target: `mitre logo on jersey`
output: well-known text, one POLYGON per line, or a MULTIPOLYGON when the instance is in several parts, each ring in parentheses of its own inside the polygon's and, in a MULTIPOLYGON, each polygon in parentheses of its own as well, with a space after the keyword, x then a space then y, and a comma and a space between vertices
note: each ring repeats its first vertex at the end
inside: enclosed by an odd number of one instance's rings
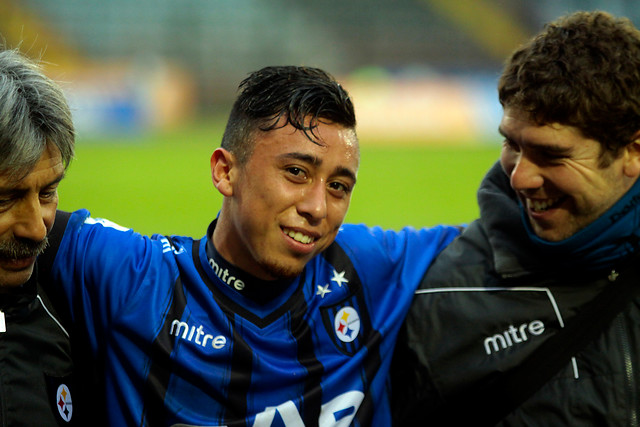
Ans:
POLYGON ((352 307, 344 307, 337 312, 334 319, 334 325, 337 338, 342 342, 349 343, 355 340, 359 333, 360 329, 360 318, 356 310, 352 307))
POLYGON ((174 319, 171 324, 169 334, 187 341, 192 342, 204 348, 212 347, 213 349, 218 350, 224 348, 227 343, 227 338, 223 335, 214 336, 206 331, 202 325, 191 325, 178 319, 174 319))

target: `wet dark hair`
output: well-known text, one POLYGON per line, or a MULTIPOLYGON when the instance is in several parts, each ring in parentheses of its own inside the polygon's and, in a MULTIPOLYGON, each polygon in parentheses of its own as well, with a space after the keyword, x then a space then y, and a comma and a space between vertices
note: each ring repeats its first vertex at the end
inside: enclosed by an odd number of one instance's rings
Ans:
POLYGON ((507 61, 498 85, 500 102, 504 106, 524 110, 536 124, 558 123, 578 128, 585 137, 596 140, 602 144, 602 152, 614 158, 621 148, 632 142, 633 135, 640 129, 640 33, 627 18, 616 18, 605 12, 575 12, 548 24, 542 32, 514 52, 507 61))
POLYGON ((232 108, 222 140, 222 147, 233 153, 241 164, 246 162, 252 152, 255 132, 260 131, 266 132, 288 125, 303 131, 312 142, 319 143, 315 131, 320 120, 340 125, 346 128, 355 129, 356 121, 353 104, 348 94, 331 75, 318 68, 295 66, 270 66, 251 73, 239 86, 239 95, 232 108))

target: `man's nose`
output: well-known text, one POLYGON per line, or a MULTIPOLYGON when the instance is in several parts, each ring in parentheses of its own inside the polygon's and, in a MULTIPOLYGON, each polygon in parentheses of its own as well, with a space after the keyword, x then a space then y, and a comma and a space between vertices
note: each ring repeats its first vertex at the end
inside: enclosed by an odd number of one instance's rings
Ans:
POLYGON ((541 173, 541 168, 536 163, 531 161, 526 155, 519 154, 515 160, 510 173, 510 180, 511 186, 514 190, 519 191, 534 189, 539 188, 543 185, 544 179, 541 173))
POLYGON ((315 181, 305 188, 301 198, 297 204, 297 209, 300 214, 307 217, 312 221, 316 220, 320 220, 326 217, 327 213, 327 193, 326 184, 322 181, 315 181))
POLYGON ((20 201, 19 205, 14 213, 15 217, 15 223, 13 228, 13 232, 16 237, 27 239, 38 242, 43 240, 46 236, 48 231, 45 221, 44 214, 39 198, 34 196, 20 201))

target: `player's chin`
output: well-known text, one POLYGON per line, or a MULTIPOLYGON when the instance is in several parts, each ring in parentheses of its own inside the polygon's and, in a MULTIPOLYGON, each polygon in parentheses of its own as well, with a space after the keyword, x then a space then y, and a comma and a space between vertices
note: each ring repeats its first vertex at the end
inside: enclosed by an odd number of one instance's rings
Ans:
POLYGON ((277 279, 292 279, 298 276, 303 272, 304 266, 300 268, 299 266, 283 265, 279 265, 275 266, 271 266, 270 271, 271 276, 277 279))
POLYGON ((300 275, 304 269, 305 266, 308 261, 308 257, 304 257, 303 259, 295 257, 287 257, 285 256, 278 259, 264 260, 261 263, 261 267, 264 272, 273 279, 289 279, 294 278, 300 275))
POLYGON ((0 293, 2 288, 3 289, 19 287, 26 283, 30 278, 33 273, 33 265, 29 266, 29 267, 18 270, 5 269, 0 266, 0 293))

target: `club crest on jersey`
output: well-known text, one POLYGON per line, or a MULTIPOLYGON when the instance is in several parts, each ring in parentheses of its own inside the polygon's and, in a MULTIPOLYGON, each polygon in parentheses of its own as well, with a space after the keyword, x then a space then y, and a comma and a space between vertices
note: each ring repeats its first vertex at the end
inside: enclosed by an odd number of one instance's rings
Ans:
POLYGON ((348 355, 353 355, 359 350, 362 344, 364 334, 363 325, 359 311, 353 297, 334 305, 327 307, 321 307, 323 317, 323 321, 328 334, 338 349, 342 352, 348 355))
POLYGON ((342 342, 349 343, 356 339, 360 330, 360 318, 356 310, 352 307, 347 306, 339 310, 336 314, 334 320, 334 326, 337 338, 342 342))
POLYGON ((58 388, 56 394, 56 405, 60 416, 63 420, 67 422, 71 421, 72 416, 73 412, 73 407, 71 395, 69 388, 65 384, 61 384, 58 388))

